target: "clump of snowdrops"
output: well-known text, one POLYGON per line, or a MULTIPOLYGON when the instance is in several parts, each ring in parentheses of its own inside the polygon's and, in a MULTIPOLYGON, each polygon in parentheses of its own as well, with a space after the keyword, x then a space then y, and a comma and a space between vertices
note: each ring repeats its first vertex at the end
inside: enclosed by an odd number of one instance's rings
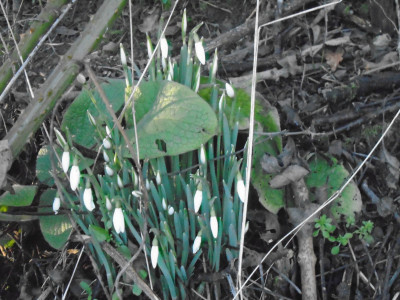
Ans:
MULTIPOLYGON (((241 233, 242 211, 245 189, 243 180, 246 158, 239 158, 236 147, 238 136, 238 109, 235 105, 235 91, 228 83, 224 84, 216 79, 218 59, 216 50, 210 67, 208 78, 200 76, 206 65, 206 56, 203 45, 203 39, 198 37, 197 32, 201 25, 197 26, 187 35, 186 13, 184 13, 182 24, 182 44, 179 62, 174 62, 169 55, 170 47, 165 37, 160 35, 160 46, 149 68, 149 81, 170 80, 189 87, 197 94, 203 81, 211 88, 211 96, 207 100, 215 112, 218 122, 218 134, 196 150, 176 156, 167 156, 143 160, 141 171, 149 199, 143 199, 143 191, 139 182, 138 170, 131 160, 125 158, 121 148, 122 138, 117 128, 100 113, 94 118, 88 111, 88 117, 93 127, 93 132, 87 133, 96 135, 101 146, 98 150, 104 161, 104 172, 95 173, 88 165, 87 158, 74 147, 69 132, 55 130, 58 142, 64 150, 61 159, 62 170, 68 175, 70 187, 79 197, 79 201, 74 201, 65 189, 61 189, 54 200, 53 209, 56 214, 62 205, 71 209, 72 216, 84 234, 92 236, 89 248, 99 267, 104 267, 109 290, 112 294, 118 269, 101 249, 100 242, 110 242, 129 260, 137 246, 144 244, 144 256, 146 263, 139 272, 157 294, 162 294, 165 299, 189 299, 194 292, 203 295, 207 282, 195 280, 194 274, 217 272, 231 264, 238 255, 239 238, 241 233), (147 215, 143 211, 143 200, 147 201, 147 215)), ((132 90, 132 77, 127 66, 125 52, 121 46, 121 58, 126 78, 126 100, 132 90)), ((141 294, 140 288, 133 283, 125 282, 123 293, 141 294)), ((213 293, 218 297, 222 291, 219 283, 212 283, 213 293)), ((155 48, 147 36, 147 47, 150 58, 155 48)))

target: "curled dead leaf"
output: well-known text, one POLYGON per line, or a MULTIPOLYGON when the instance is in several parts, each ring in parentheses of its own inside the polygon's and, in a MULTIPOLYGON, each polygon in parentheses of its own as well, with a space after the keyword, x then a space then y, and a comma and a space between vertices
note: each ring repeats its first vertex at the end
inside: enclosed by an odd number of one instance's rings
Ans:
POLYGON ((290 182, 295 182, 307 175, 309 171, 303 167, 298 165, 290 165, 281 173, 277 175, 273 178, 272 179, 269 184, 270 184, 271 188, 281 188, 288 184, 292 183, 290 182))

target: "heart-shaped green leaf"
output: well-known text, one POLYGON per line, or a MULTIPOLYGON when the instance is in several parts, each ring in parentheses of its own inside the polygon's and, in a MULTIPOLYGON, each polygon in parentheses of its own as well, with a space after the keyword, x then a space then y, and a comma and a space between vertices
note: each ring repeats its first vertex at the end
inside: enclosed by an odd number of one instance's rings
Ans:
POLYGON ((14 185, 11 187, 13 188, 15 193, 13 194, 7 191, 2 195, 0 197, 0 205, 19 207, 32 205, 31 204, 36 194, 38 187, 33 185, 32 186, 14 185))
MULTIPOLYGON (((140 158, 153 158, 168 155, 176 155, 197 149, 214 135, 216 134, 217 128, 217 121, 216 116, 210 105, 189 88, 175 82, 162 81, 151 84, 156 86, 157 93, 152 93, 151 97, 143 93, 139 95, 135 103, 135 107, 142 109, 137 112, 137 120, 140 120, 137 125, 140 154, 140 158)), ((128 134, 132 141, 134 140, 134 129, 129 129, 128 134)))
MULTIPOLYGON (((72 230, 72 225, 68 216, 61 213, 57 215, 39 216, 40 227, 43 235, 45 239, 49 244, 51 246, 56 249, 61 249, 67 241, 72 230)), ((50 213, 54 214, 52 207, 53 201, 56 194, 56 190, 52 189, 47 189, 42 195, 40 199, 40 207, 38 211, 41 213, 50 213)))

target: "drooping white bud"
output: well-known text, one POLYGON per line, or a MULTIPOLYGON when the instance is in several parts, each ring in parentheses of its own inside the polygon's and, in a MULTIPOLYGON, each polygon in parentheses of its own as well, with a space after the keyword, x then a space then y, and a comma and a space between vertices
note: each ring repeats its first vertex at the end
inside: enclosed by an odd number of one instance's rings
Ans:
POLYGON ((87 210, 92 211, 95 209, 95 205, 93 199, 92 189, 89 187, 85 188, 83 196, 84 204, 87 210))
POLYGON ((195 193, 194 200, 194 208, 196 214, 199 210, 202 203, 202 201, 203 195, 202 190, 197 189, 195 193))
POLYGON ((74 164, 71 169, 70 174, 70 186, 72 191, 75 191, 77 188, 79 184, 80 180, 80 172, 79 167, 75 164, 74 164))
POLYGON ((138 191, 132 191, 132 195, 137 198, 141 198, 142 196, 142 192, 138 191))
POLYGON ((165 211, 167 209, 167 205, 166 200, 164 197, 162 200, 162 206, 165 211))
POLYGON ((198 59, 202 65, 204 65, 206 61, 205 54, 205 52, 202 41, 203 41, 203 37, 200 41, 195 42, 195 52, 198 59))
POLYGON ((86 83, 86 79, 84 75, 81 73, 79 73, 76 79, 77 79, 78 82, 83 85, 86 83))
POLYGON ((108 211, 111 211, 112 209, 112 204, 109 198, 107 196, 106 198, 106 207, 108 211))
POLYGON ((235 94, 233 87, 228 83, 226 83, 225 87, 227 94, 230 98, 232 98, 236 95, 235 94))
POLYGON ((109 127, 107 125, 106 127, 106 131, 107 137, 111 137, 111 131, 109 127))
POLYGON ((244 203, 246 194, 246 190, 244 182, 240 174, 241 173, 238 173, 238 177, 236 187, 237 192, 240 200, 244 203))
POLYGON ((120 176, 118 174, 117 176, 117 183, 118 187, 122 189, 124 186, 124 185, 120 176))
POLYGON ((151 254, 151 259, 152 267, 155 268, 156 268, 158 260, 159 252, 158 242, 156 238, 154 238, 152 243, 151 254))
POLYGON ((125 225, 123 213, 121 207, 116 207, 114 211, 113 218, 113 224, 115 231, 116 229, 117 234, 126 232, 125 231, 125 225))
POLYGON ((204 165, 205 163, 206 165, 206 156, 205 151, 204 144, 202 144, 200 150, 200 163, 204 165))
POLYGON ((110 140, 108 138, 104 138, 103 141, 103 147, 106 149, 110 149, 112 145, 111 144, 110 140))
POLYGON ((169 215, 173 215, 174 213, 175 212, 173 207, 171 206, 169 206, 168 209, 168 213, 169 215))
POLYGON ((62 170, 63 168, 64 173, 67 173, 69 168, 70 162, 70 155, 69 151, 64 151, 62 155, 62 161, 61 159, 62 166, 62 170))
POLYGON ((53 205, 52 207, 55 214, 58 214, 59 208, 60 210, 61 203, 60 198, 57 196, 56 196, 53 201, 53 205))
POLYGON ((105 167, 105 171, 107 175, 111 177, 112 176, 114 175, 114 172, 112 168, 108 166, 110 165, 106 164, 105 167))
POLYGON ((218 234, 218 220, 217 220, 214 208, 212 208, 211 213, 210 221, 210 225, 213 237, 216 238, 217 238, 218 234))
POLYGON ((168 43, 165 37, 163 36, 160 40, 160 46, 161 50, 162 58, 166 59, 168 56, 168 43))
POLYGON ((109 162, 110 160, 108 155, 104 149, 103 150, 103 158, 105 162, 109 162))
POLYGON ((200 230, 194 241, 192 249, 193 254, 197 253, 200 248, 201 244, 202 237, 200 236, 202 236, 202 232, 200 230))
POLYGON ((161 183, 161 176, 159 171, 157 171, 156 177, 156 181, 157 185, 160 185, 161 183))

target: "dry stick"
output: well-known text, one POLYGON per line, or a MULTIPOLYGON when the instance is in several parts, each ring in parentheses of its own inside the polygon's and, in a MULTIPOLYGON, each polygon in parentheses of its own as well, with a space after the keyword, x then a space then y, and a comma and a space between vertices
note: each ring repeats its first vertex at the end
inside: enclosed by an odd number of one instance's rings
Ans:
MULTIPOLYGON (((127 260, 114 248, 109 244, 107 243, 102 243, 101 246, 104 251, 117 262, 117 264, 122 268, 120 269, 125 269, 126 275, 136 283, 150 299, 158 300, 160 299, 151 289, 140 277, 138 274, 127 260)), ((119 296, 120 298, 118 299, 123 299, 123 298, 119 296)))
POLYGON ((86 62, 85 67, 88 73, 89 77, 93 82, 101 98, 104 103, 107 110, 112 117, 114 123, 117 127, 124 139, 133 160, 138 171, 139 181, 141 186, 141 190, 143 194, 143 216, 144 214, 143 230, 144 234, 140 246, 136 252, 129 261, 124 268, 122 268, 118 274, 114 285, 116 289, 117 294, 119 294, 118 286, 120 278, 125 271, 128 267, 137 257, 144 248, 145 242, 147 235, 147 223, 148 197, 147 189, 146 189, 140 164, 139 159, 136 155, 132 145, 126 133, 115 114, 109 101, 102 88, 98 82, 95 75, 89 65, 86 62))
POLYGON ((324 257, 324 239, 320 238, 319 241, 319 261, 321 278, 320 283, 321 281, 321 286, 322 300, 327 300, 328 298, 327 293, 325 276, 324 257))
MULTIPOLYGON (((24 63, 21 52, 19 48, 18 44, 16 40, 10 24, 8 20, 7 14, 5 10, 2 2, 0 0, 0 5, 5 18, 6 22, 11 34, 13 42, 14 42, 19 58, 22 64, 24 63)), ((27 72, 24 69, 24 73, 28 87, 28 89, 32 98, 34 98, 34 94, 32 90, 32 89, 27 72)), ((0 99, 0 104, 1 102, 1 97, 0 99)))
MULTIPOLYGON (((11 88, 20 75, 23 70, 26 74, 25 68, 47 38, 49 35, 63 18, 69 10, 74 2, 76 1, 74 0, 70 3, 69 3, 57 20, 55 21, 51 27, 42 38, 35 47, 24 62, 22 59, 22 55, 21 58, 20 56, 22 65, 9 82, 5 88, 0 96, 0 103, 3 101, 11 88)), ((33 99, 34 97, 33 92, 31 92, 31 95, 33 99)), ((29 80, 27 77, 27 81, 29 84, 29 80)), ((18 45, 17 48, 18 50, 18 45)))
MULTIPOLYGON (((240 244, 238 268, 238 273, 239 289, 234 298, 235 299, 239 293, 242 299, 242 293, 243 287, 250 277, 249 277, 242 286, 241 282, 241 272, 243 255, 244 237, 246 222, 247 208, 251 174, 251 165, 252 161, 254 122, 255 100, 256 78, 257 68, 258 48, 258 44, 261 28, 301 15, 341 2, 342 0, 327 4, 323 5, 289 16, 269 22, 258 27, 259 0, 257 0, 256 15, 255 22, 254 45, 254 55, 253 74, 251 90, 251 97, 250 120, 248 144, 247 162, 246 173, 246 183, 245 196, 243 208, 243 213, 241 231, 240 244)), ((274 249, 281 242, 277 242, 273 248, 274 249)), ((254 269, 251 275, 257 270, 258 269, 254 269)), ((268 254, 272 251, 270 250, 268 254)))

